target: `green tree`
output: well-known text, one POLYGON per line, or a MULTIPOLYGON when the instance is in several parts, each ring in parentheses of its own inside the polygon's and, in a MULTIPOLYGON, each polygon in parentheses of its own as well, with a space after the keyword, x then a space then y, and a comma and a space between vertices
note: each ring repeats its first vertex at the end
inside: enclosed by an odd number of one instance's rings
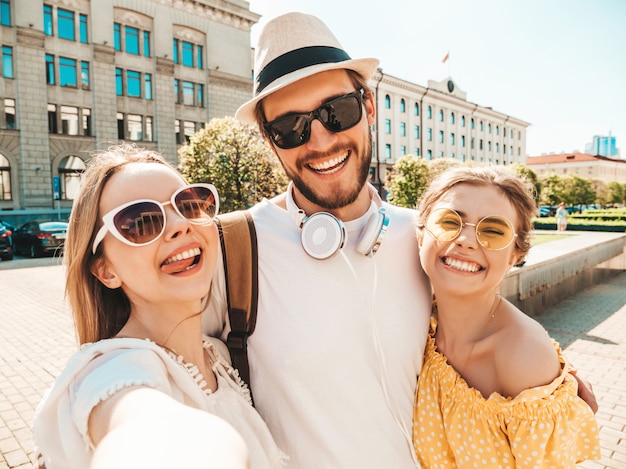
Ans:
POLYGON ((626 183, 620 183, 616 181, 608 182, 607 189, 608 194, 606 203, 614 204, 621 204, 626 203, 626 183))
POLYGON ((541 184, 538 178, 536 173, 527 166, 519 163, 513 164, 513 169, 518 177, 524 180, 533 188, 535 201, 539 205, 539 199, 541 191, 541 184))
POLYGON ((415 208, 419 198, 426 188, 429 182, 429 167, 423 159, 412 155, 407 155, 400 158, 395 164, 391 172, 386 175, 385 188, 388 192, 388 201, 395 205, 405 207, 415 208))
POLYGON ((611 203, 610 198, 611 194, 609 190, 608 184, 604 181, 600 179, 595 178, 591 180, 591 186, 594 191, 596 195, 594 202, 599 204, 604 205, 611 203))
POLYGON ((190 142, 179 150, 179 170, 190 182, 207 182, 216 186, 220 197, 220 211, 225 212, 248 208, 265 197, 271 197, 285 190, 288 182, 280 163, 268 145, 254 127, 246 125, 231 117, 212 119, 204 128, 191 137, 190 142))
POLYGON ((585 205, 594 203, 596 198, 596 193, 592 188, 590 180, 574 174, 563 177, 564 193, 564 203, 571 205, 585 205))
POLYGON ((562 201, 564 201, 564 184, 562 178, 556 174, 552 173, 553 174, 546 174, 540 178, 540 184, 541 190, 539 199, 539 203, 545 205, 557 205, 562 201))

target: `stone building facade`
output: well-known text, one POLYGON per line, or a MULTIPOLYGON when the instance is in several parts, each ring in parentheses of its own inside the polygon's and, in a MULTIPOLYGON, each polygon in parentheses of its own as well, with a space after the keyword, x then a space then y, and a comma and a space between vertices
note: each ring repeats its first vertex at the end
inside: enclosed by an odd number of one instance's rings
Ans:
POLYGON ((439 81, 429 80, 427 88, 384 73, 379 68, 368 84, 375 94, 378 113, 373 133, 373 160, 371 169, 372 181, 379 184, 384 183, 386 173, 398 159, 407 154, 418 156, 427 161, 443 158, 449 158, 464 162, 471 161, 481 164, 506 165, 526 162, 526 131, 530 124, 520 119, 468 101, 466 92, 460 89, 451 77, 439 81))
POLYGON ((260 19, 243 0, 0 0, 2 18, 0 29, 3 56, 0 88, 0 219, 11 219, 16 224, 35 215, 48 218, 68 213, 83 169, 92 152, 123 140, 160 151, 169 161, 176 162, 178 146, 210 119, 232 114, 251 94, 250 27, 260 19))

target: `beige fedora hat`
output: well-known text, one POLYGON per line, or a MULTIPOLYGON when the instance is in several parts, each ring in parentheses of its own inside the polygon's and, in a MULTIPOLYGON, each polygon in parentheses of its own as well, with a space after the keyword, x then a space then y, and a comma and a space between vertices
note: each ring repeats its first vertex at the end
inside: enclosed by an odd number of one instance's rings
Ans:
POLYGON ((244 123, 255 124, 255 109, 258 102, 270 94, 303 78, 322 72, 335 69, 349 69, 358 73, 367 81, 379 65, 379 60, 374 58, 352 59, 343 48, 329 28, 318 17, 298 12, 291 12, 272 19, 264 27, 260 33, 254 59, 254 97, 237 110, 235 117, 244 123))

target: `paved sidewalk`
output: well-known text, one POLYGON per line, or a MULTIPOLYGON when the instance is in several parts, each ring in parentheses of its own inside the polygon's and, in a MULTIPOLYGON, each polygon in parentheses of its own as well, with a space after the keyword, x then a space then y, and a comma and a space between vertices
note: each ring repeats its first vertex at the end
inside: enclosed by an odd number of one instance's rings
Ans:
MULTIPOLYGON (((25 260, 21 268, 9 269, 9 264, 1 263, 0 274, 0 469, 16 468, 21 469, 31 468, 30 458, 32 451, 31 428, 34 411, 43 393, 52 383, 76 348, 71 316, 63 299, 64 277, 63 267, 56 265, 54 260, 47 260, 48 266, 27 267, 34 265, 25 260)), ((560 343, 583 377, 592 382, 600 407, 597 417, 601 428, 602 461, 581 463, 580 468, 626 468, 626 271, 606 283, 592 287, 557 305, 537 318, 560 343)))

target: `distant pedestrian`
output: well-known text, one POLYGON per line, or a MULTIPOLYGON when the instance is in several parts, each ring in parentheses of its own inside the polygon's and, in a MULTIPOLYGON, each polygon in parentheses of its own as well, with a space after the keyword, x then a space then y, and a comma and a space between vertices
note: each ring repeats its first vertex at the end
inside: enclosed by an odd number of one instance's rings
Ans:
POLYGON ((557 231, 566 231, 567 227, 567 222, 568 214, 565 203, 561 202, 558 207, 556 212, 557 224, 557 231))

